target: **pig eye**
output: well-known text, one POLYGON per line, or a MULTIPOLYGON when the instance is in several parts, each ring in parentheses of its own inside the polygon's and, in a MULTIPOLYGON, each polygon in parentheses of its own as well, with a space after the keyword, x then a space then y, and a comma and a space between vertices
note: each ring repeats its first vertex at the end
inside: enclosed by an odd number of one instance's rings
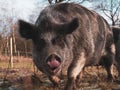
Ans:
POLYGON ((56 44, 56 40, 54 38, 52 41, 53 46, 54 45, 56 44))
POLYGON ((44 39, 40 39, 39 42, 40 46, 45 46, 45 40, 44 39))
POLYGON ((44 46, 45 48, 46 42, 45 44, 45 40, 41 39, 36 42, 36 46, 37 50, 41 51, 43 48, 44 46))

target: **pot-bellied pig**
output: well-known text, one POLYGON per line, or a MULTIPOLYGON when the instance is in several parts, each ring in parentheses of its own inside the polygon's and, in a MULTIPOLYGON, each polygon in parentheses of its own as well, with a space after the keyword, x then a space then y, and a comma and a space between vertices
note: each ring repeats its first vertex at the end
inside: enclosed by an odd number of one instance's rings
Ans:
POLYGON ((55 84, 59 84, 60 80, 60 79, 57 74, 59 73, 62 68, 67 67, 67 76, 68 78, 66 86, 65 85, 65 90, 76 90, 76 86, 77 80, 79 83, 78 76, 79 78, 81 72, 85 66, 98 65, 103 65, 105 68, 108 74, 108 79, 112 79, 112 75, 110 70, 112 63, 114 59, 115 52, 115 48, 113 40, 113 34, 108 24, 104 18, 93 11, 91 11, 80 5, 72 3, 58 3, 60 4, 51 5, 42 10, 35 24, 31 24, 27 22, 20 20, 19 23, 19 32, 22 37, 27 39, 31 39, 33 43, 33 54, 34 62, 38 69, 47 75, 51 81, 55 84))
POLYGON ((112 27, 111 27, 113 31, 113 34, 115 46, 116 50, 115 59, 115 64, 117 68, 118 72, 118 76, 120 77, 120 27, 114 26, 112 27))

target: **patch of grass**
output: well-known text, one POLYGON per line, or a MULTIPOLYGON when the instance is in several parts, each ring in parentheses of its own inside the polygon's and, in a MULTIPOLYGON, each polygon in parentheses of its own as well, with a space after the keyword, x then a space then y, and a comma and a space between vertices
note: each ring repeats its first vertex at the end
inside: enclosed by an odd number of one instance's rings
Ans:
MULTIPOLYGON (((25 68, 30 68, 31 69, 33 65, 33 63, 32 58, 26 57, 28 58, 24 57, 13 57, 13 68, 22 68, 20 67, 25 68)), ((10 57, 8 56, 0 56, 0 68, 3 69, 8 68, 10 65, 10 57)))
POLYGON ((18 57, 14 56, 13 59, 13 67, 10 67, 10 57, 8 56, 0 56, 0 79, 7 78, 12 78, 10 79, 23 76, 28 75, 34 73, 34 68, 35 68, 34 64, 32 60, 32 58, 28 57, 18 57))

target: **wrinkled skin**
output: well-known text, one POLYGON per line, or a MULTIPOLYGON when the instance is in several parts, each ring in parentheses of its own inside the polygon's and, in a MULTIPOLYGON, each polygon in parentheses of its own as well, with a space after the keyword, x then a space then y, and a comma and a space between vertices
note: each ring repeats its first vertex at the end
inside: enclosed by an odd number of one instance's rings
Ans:
POLYGON ((64 90, 75 90, 77 89, 76 84, 81 80, 77 80, 82 75, 80 75, 84 67, 94 65, 103 65, 105 68, 108 74, 108 79, 110 80, 112 79, 112 75, 110 70, 114 59, 115 52, 115 48, 113 40, 113 35, 112 31, 106 21, 100 16, 96 13, 85 8, 79 5, 71 3, 60 3, 62 4, 57 4, 46 7, 40 14, 35 24, 34 25, 21 20, 19 22, 19 32, 22 37, 27 39, 31 39, 33 42, 33 57, 35 65, 37 66, 39 70, 46 74, 53 83, 55 85, 59 85, 60 81, 59 74, 61 70, 61 69, 65 68, 67 70, 67 74, 68 80, 64 90))

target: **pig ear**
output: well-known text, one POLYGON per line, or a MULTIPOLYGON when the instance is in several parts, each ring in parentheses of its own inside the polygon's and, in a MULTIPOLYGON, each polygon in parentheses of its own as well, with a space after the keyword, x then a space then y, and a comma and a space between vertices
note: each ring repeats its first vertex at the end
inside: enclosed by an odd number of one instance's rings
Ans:
POLYGON ((35 31, 34 28, 35 30, 35 26, 22 20, 19 20, 19 33, 23 38, 28 39, 33 39, 35 31))
POLYGON ((67 23, 65 23, 60 26, 61 28, 60 27, 61 31, 60 29, 59 32, 61 34, 70 34, 74 31, 76 30, 79 25, 79 23, 78 18, 74 18, 74 19, 67 23))

